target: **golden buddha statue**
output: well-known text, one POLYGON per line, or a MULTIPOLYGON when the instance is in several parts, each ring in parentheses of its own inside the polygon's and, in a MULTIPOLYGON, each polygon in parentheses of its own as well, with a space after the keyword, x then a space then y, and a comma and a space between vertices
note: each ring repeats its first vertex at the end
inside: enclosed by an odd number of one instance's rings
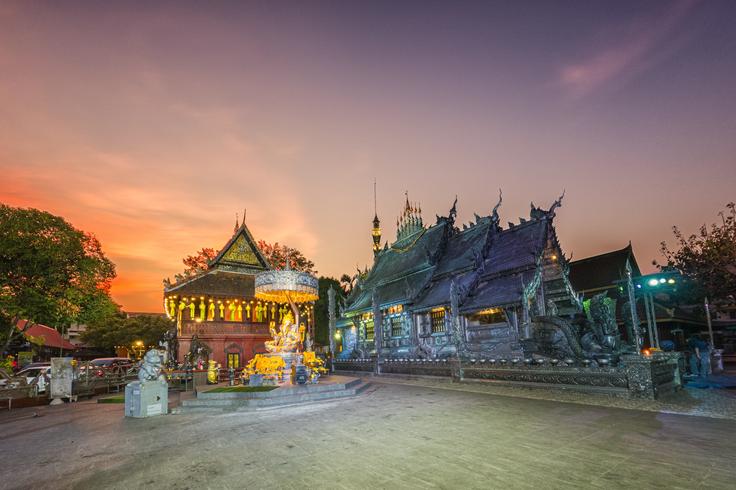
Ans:
POLYGON ((299 326, 295 324, 293 314, 288 310, 283 318, 282 322, 278 329, 274 328, 273 323, 270 327, 270 332, 273 340, 265 342, 265 347, 268 352, 293 352, 297 350, 301 337, 299 326))

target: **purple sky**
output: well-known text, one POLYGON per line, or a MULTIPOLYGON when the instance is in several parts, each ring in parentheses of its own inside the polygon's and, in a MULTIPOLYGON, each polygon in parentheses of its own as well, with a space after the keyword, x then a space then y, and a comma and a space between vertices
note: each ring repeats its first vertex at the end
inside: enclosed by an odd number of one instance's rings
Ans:
POLYGON ((528 215, 530 201, 547 207, 565 188, 567 195, 557 215, 558 233, 565 251, 579 258, 623 247, 630 239, 645 270, 675 223, 689 234, 734 199, 736 179, 736 1, 594 2, 156 2, 4 2, 0 4, 0 202, 37 207, 65 216, 75 225, 98 235, 120 273, 112 292, 127 310, 160 310, 162 279, 182 269, 180 258, 205 246, 220 248, 230 236, 236 213, 248 208, 248 223, 255 237, 294 245, 314 260, 320 273, 338 276, 370 263, 373 178, 378 181, 378 213, 391 241, 406 189, 422 206, 426 222, 446 213, 457 193, 460 221, 491 212, 499 187, 504 191, 503 223, 528 215))

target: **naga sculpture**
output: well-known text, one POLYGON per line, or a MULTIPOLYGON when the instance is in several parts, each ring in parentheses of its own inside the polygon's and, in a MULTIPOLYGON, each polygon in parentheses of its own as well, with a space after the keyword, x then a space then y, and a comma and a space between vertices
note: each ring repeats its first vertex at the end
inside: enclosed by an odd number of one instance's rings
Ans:
POLYGON ((571 357, 580 359, 585 358, 612 357, 627 350, 629 346, 622 343, 614 311, 613 302, 608 299, 606 293, 602 293, 591 298, 589 308, 589 317, 582 313, 578 313, 570 317, 563 317, 553 314, 533 317, 535 326, 533 340, 528 346, 540 354, 558 358, 571 357))

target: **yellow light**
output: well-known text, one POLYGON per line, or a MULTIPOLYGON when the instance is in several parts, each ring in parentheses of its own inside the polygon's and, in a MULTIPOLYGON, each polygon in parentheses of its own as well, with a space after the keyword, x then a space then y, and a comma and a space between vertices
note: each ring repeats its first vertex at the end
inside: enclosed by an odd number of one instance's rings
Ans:
POLYGON ((558 257, 556 257, 558 256, 554 254, 551 256, 551 260, 556 261, 558 257))
POLYGON ((482 310, 477 313, 479 315, 484 315, 501 313, 502 312, 501 308, 489 308, 482 310))
POLYGON ((445 310, 445 308, 443 307, 437 307, 439 308, 434 308, 430 311, 433 312, 440 312, 445 310))
POLYGON ((671 278, 671 280, 670 278, 667 282, 670 284, 675 284, 675 280, 671 278))

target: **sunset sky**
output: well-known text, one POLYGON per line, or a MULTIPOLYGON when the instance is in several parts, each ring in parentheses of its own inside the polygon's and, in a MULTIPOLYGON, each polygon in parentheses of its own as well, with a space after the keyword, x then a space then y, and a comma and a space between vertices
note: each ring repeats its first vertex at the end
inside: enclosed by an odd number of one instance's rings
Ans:
POLYGON ((422 206, 425 222, 447 212, 457 194, 460 221, 467 222, 477 214, 488 214, 503 188, 502 223, 529 216, 529 201, 546 207, 566 189, 556 222, 563 249, 575 259, 624 247, 631 239, 641 266, 650 271, 662 240, 672 240, 671 225, 692 233, 736 197, 736 1, 396 2, 34 2, 0 2, 0 203, 39 208, 63 216, 77 227, 96 234, 118 271, 112 295, 128 311, 161 311, 162 279, 182 270, 181 258, 203 247, 220 248, 230 238, 237 213, 247 207, 247 223, 256 238, 297 247, 315 262, 320 274, 336 276, 372 262, 370 229, 373 216, 373 179, 377 179, 378 211, 386 237, 392 240, 405 192, 422 206))

